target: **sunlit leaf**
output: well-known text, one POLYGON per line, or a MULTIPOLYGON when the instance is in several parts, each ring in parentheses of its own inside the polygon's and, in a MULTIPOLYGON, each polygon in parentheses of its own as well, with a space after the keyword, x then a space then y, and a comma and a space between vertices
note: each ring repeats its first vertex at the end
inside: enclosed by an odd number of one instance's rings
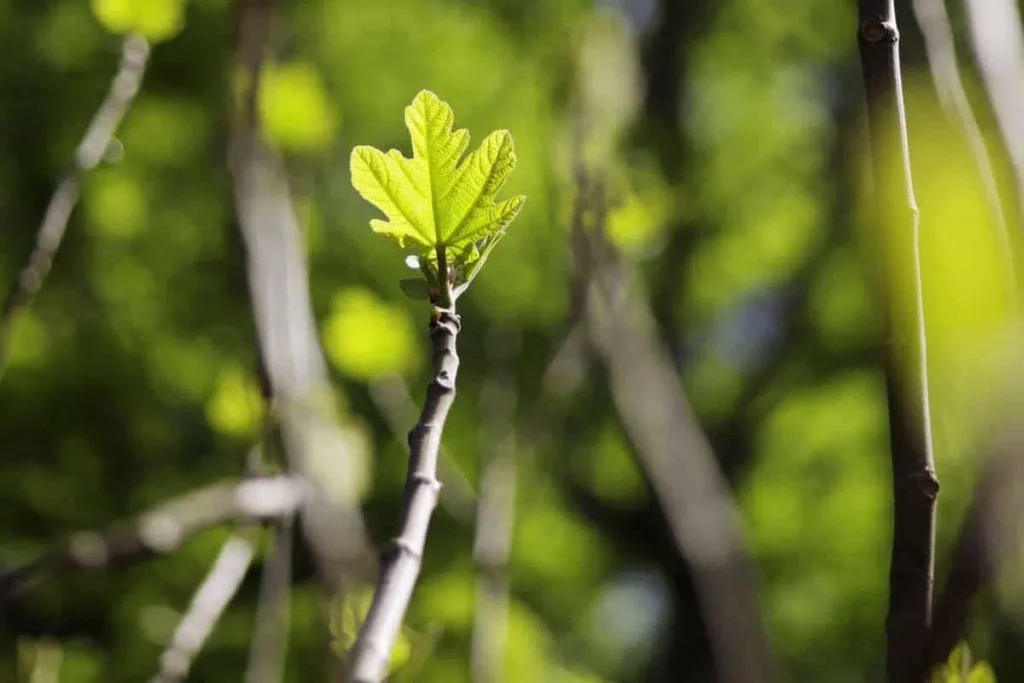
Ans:
MULTIPOLYGON (((356 146, 351 155, 352 183, 361 196, 384 212, 388 220, 371 220, 373 231, 389 237, 403 247, 409 246, 427 255, 437 247, 446 247, 472 255, 473 244, 485 239, 497 240, 521 209, 526 197, 518 196, 496 203, 496 196, 517 163, 511 133, 499 130, 486 137, 480 147, 464 157, 469 144, 469 133, 464 129, 452 129, 454 117, 451 107, 429 91, 422 91, 405 110, 405 122, 412 138, 413 156, 410 160, 395 149, 385 153, 368 146, 356 146)), ((487 248, 478 246, 476 256, 462 258, 467 265, 481 264, 487 248)), ((476 272, 467 270, 467 277, 476 272)))

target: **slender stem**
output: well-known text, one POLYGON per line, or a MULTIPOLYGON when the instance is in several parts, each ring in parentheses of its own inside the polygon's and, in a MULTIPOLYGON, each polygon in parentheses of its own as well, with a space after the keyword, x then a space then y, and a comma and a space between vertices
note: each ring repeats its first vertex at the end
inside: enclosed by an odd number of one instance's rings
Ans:
POLYGON ((283 680, 284 666, 288 647, 289 605, 292 576, 292 560, 294 525, 294 514, 281 517, 272 528, 271 548, 264 566, 253 636, 249 650, 249 661, 245 676, 245 683, 275 683, 283 680))
MULTIPOLYGON (((898 37, 893 0, 860 0, 859 44, 865 83, 878 216, 890 238, 908 245, 913 262, 912 330, 907 333, 901 317, 889 309, 889 334, 885 362, 889 411, 894 513, 887 636, 887 672, 890 683, 908 681, 921 650, 931 613, 934 564, 935 506, 939 486, 932 453, 926 343, 920 256, 919 214, 913 192, 898 52, 898 37), (901 353, 916 356, 916 367, 905 373, 901 353), (916 393, 921 405, 917 410, 907 409, 907 393, 916 393), (917 392, 905 392, 905 378, 916 374, 917 392), (892 164, 893 150, 898 152, 899 165, 892 164)), ((881 274, 885 280, 887 267, 904 268, 889 255, 881 274)), ((896 303, 900 295, 890 286, 886 290, 896 303)))
POLYGON ((237 592, 251 564, 254 553, 253 529, 248 529, 246 533, 237 533, 226 541, 206 577, 194 595, 190 605, 177 627, 167 648, 160 659, 160 669, 151 683, 176 683, 185 679, 195 658, 233 597, 237 592))
MULTIPOLYGON (((379 683, 386 676, 391 653, 413 593, 420 569, 430 520, 437 503, 441 485, 436 476, 441 439, 446 419, 455 397, 455 389, 459 360, 456 349, 456 341, 461 321, 453 309, 443 309, 435 306, 430 323, 434 372, 419 421, 408 434, 410 457, 401 510, 398 535, 384 554, 379 579, 368 614, 349 656, 350 682, 355 683, 379 683)), ((439 251, 439 266, 444 266, 443 253, 439 251)))
POLYGON ((35 246, 26 264, 10 288, 0 310, 0 380, 3 376, 9 361, 11 347, 19 320, 29 308, 48 275, 63 238, 72 213, 77 203, 83 176, 101 161, 124 115, 131 105, 139 90, 149 54, 149 44, 144 38, 132 35, 124 39, 120 66, 108 92, 89 125, 77 151, 74 165, 61 181, 52 196, 37 234, 35 246))

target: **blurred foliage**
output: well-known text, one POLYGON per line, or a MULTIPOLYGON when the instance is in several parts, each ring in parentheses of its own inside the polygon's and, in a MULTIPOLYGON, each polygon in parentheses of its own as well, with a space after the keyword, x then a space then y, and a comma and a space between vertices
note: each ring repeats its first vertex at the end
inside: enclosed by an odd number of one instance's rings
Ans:
MULTIPOLYGON (((506 191, 531 200, 463 302, 459 394, 445 434, 445 450, 476 487, 494 418, 517 420, 517 489, 510 556, 506 680, 566 683, 708 680, 711 668, 693 589, 597 367, 585 363, 576 389, 554 399, 539 388, 569 314, 575 138, 582 117, 585 168, 607 178, 607 238, 640 269, 682 380, 737 494, 762 587, 762 608, 785 682, 881 680, 891 510, 885 392, 876 361, 885 317, 877 304, 879 254, 885 254, 896 324, 905 326, 912 267, 906 239, 879 232, 865 141, 853 2, 767 0, 627 1, 299 0, 282 4, 257 101, 267 139, 286 155, 310 258, 312 299, 340 400, 330 408, 353 430, 323 474, 335 491, 360 491, 369 528, 379 546, 392 534, 405 471, 404 433, 391 433, 377 382, 402 380, 419 401, 429 370, 426 312, 402 296, 403 257, 366 227, 376 213, 349 185, 348 162, 354 144, 406 149, 408 136, 397 113, 423 88, 439 93, 469 130, 509 129, 520 164, 506 191), (494 416, 482 378, 501 375, 516 388, 513 415, 494 416), (508 335, 524 340, 515 361, 496 362, 492 340, 508 335)), ((24 561, 73 529, 100 528, 195 487, 242 472, 264 421, 253 329, 226 165, 227 105, 233 86, 232 3, 227 0, 0 0, 0 235, 0 273, 6 286, 26 258, 49 197, 117 68, 120 35, 137 31, 155 42, 147 79, 104 164, 89 176, 51 277, 17 333, 10 369, 0 385, 0 482, 0 565, 24 561)), ((912 156, 920 208, 934 436, 941 481, 939 573, 976 475, 977 457, 1014 364, 1013 292, 971 155, 934 95, 910 27, 903 55, 912 156)), ((39 661, 59 662, 62 681, 144 681, 229 530, 215 528, 190 540, 174 555, 41 583, 0 627, 0 680, 27 680, 39 661)), ((395 680, 468 682, 477 592, 472 525, 441 508, 434 519, 395 680)), ((291 602, 287 681, 324 681, 330 640, 349 638, 354 625, 319 592, 308 550, 299 544, 291 602)), ((236 680, 246 664, 262 558, 195 663, 194 681, 236 680)), ((1020 591, 998 590, 972 620, 972 645, 1003 681, 1024 675, 1018 640, 1020 591)), ((985 663, 952 680, 989 681, 985 663)))

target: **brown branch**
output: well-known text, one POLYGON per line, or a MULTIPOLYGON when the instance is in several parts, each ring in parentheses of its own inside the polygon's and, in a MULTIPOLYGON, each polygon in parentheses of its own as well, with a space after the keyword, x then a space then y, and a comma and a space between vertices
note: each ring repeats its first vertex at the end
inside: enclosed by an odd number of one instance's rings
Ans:
MULTIPOLYGON (((413 593, 420 569, 430 520, 437 503, 441 485, 436 476, 441 439, 447 415, 454 401, 459 360, 456 349, 456 340, 461 324, 453 306, 449 309, 434 307, 430 323, 434 371, 420 419, 408 435, 410 458, 401 509, 398 534, 383 557, 380 576, 367 617, 349 654, 349 670, 351 683, 379 683, 386 676, 392 650, 413 593)), ((445 273, 443 256, 439 261, 439 272, 445 273)), ((452 299, 449 293, 440 299, 451 305, 452 299)))
MULTIPOLYGON (((935 509, 938 486, 932 454, 928 381, 919 238, 919 215, 913 191, 898 54, 898 37, 893 0, 860 0, 859 44, 865 84, 878 216, 885 232, 879 235, 880 242, 892 238, 908 245, 913 258, 913 331, 907 335, 903 319, 888 306, 890 339, 886 347, 886 377, 889 411, 894 513, 887 636, 887 672, 890 683, 907 681, 919 656, 931 615, 934 563, 935 509), (913 354, 917 366, 909 370, 901 366, 901 353, 913 354), (907 392, 906 378, 913 375, 918 383, 917 392, 907 392), (907 408, 908 393, 921 402, 916 410, 907 408), (892 163, 893 152, 898 153, 899 165, 892 163)), ((882 279, 888 281, 887 268, 902 268, 888 253, 888 263, 883 258, 882 279)), ((899 294, 890 286, 885 290, 895 303, 899 294)))
POLYGON ((27 263, 11 286, 0 310, 0 380, 7 369, 12 344, 19 320, 28 310, 46 278, 62 241, 72 213, 78 201, 83 175, 99 165, 124 115, 131 105, 139 90, 149 54, 149 45, 144 38, 133 35, 126 37, 123 43, 120 66, 107 94, 91 121, 77 150, 74 165, 58 185, 48 205, 36 237, 36 243, 27 263))

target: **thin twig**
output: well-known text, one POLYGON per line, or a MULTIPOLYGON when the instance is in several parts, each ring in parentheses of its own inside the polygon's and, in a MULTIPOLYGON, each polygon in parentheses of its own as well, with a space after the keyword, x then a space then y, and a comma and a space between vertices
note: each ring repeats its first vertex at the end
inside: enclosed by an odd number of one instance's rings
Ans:
POLYGON ((140 36, 130 35, 123 41, 120 67, 105 98, 92 119, 77 150, 74 165, 58 185, 48 205, 36 237, 36 243, 27 263, 9 289, 0 313, 0 380, 7 368, 12 344, 19 320, 29 308, 45 280, 62 241, 72 213, 77 203, 84 174, 96 167, 103 158, 120 122, 138 93, 150 51, 148 42, 140 36))
POLYGON ((970 37, 980 70, 983 83, 993 107, 996 120, 1016 175, 1018 202, 1024 202, 1024 29, 1018 4, 1015 0, 964 0, 970 37))
POLYGON ((953 33, 944 0, 914 0, 913 5, 915 14, 923 35, 930 69, 941 102, 949 118, 958 121, 976 165, 996 228, 1012 292, 1016 293, 1016 270, 1009 228, 1000 198, 998 184, 982 131, 974 114, 960 76, 953 33))
POLYGON ((239 588, 252 562, 254 551, 254 542, 251 536, 253 530, 249 528, 248 533, 236 533, 225 542, 205 579, 196 592, 188 609, 176 628, 169 644, 160 659, 160 670, 150 683, 176 683, 185 679, 195 658, 212 631, 216 623, 239 588))
MULTIPOLYGON (((887 638, 887 672, 890 683, 906 682, 920 653, 930 620, 933 588, 936 497, 939 489, 932 452, 927 354, 921 270, 919 212, 914 198, 898 54, 898 37, 893 0, 860 0, 859 44, 865 84, 878 217, 883 229, 878 240, 895 239, 907 245, 913 261, 913 290, 912 326, 907 326, 891 306, 887 306, 890 341, 886 346, 886 381, 889 412, 894 511, 887 638), (908 408, 905 378, 916 375, 917 410, 908 408), (899 353, 913 353, 917 367, 904 368, 899 353), (895 147, 900 155, 898 166, 888 151, 895 147)), ((885 271, 904 267, 888 253, 881 270, 892 303, 899 299, 885 271)))
POLYGON ((232 521, 274 519, 294 513, 308 498, 308 486, 296 478, 284 476, 271 476, 209 485, 160 504, 129 522, 116 524, 106 531, 80 531, 31 561, 0 573, 0 611, 30 585, 61 570, 90 570, 103 569, 153 555, 173 553, 188 538, 203 530, 232 521))
MULTIPOLYGON (((455 345, 461 322, 453 308, 433 308, 430 324, 434 373, 428 388, 420 420, 410 432, 408 438, 410 453, 409 468, 403 495, 398 534, 383 557, 380 576, 366 620, 349 655, 350 683, 379 683, 387 674, 391 652, 412 596, 419 573, 430 519, 437 502, 441 485, 436 476, 441 438, 447 416, 455 397, 455 385, 459 362, 455 345)), ((439 256, 440 272, 444 272, 443 247, 439 256)), ((450 293, 440 300, 452 303, 450 293)))
POLYGON ((283 680, 284 667, 288 643, 289 607, 289 593, 292 577, 292 554, 294 527, 294 515, 285 515, 274 525, 270 541, 272 545, 269 558, 264 568, 256 614, 254 633, 250 646, 249 662, 245 677, 245 683, 274 683, 283 680))

